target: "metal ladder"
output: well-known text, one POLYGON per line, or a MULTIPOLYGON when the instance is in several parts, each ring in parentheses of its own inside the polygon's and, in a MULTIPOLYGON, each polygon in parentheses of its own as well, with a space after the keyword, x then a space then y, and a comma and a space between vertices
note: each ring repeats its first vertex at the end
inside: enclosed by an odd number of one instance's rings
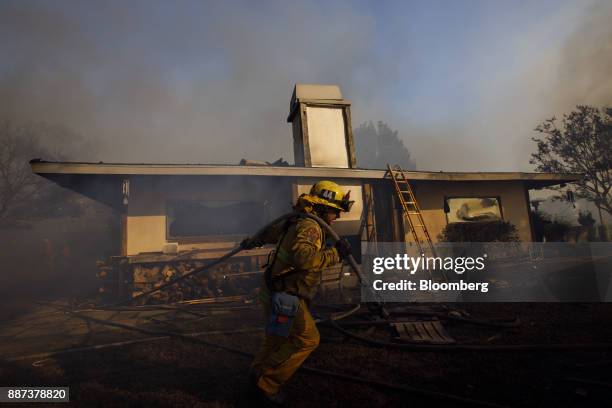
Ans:
POLYGON ((436 257, 436 252, 431 238, 426 226, 419 206, 415 196, 406 176, 404 171, 398 165, 393 168, 387 163, 387 171, 394 184, 396 193, 403 210, 405 217, 408 221, 413 238, 419 250, 419 254, 424 254, 424 248, 426 244, 431 252, 432 256, 436 257))

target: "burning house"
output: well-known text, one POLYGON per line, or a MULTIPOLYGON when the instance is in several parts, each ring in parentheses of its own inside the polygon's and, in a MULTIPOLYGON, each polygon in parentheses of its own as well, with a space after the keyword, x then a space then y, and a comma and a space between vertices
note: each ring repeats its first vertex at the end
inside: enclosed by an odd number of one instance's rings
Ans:
MULTIPOLYGON (((400 242, 410 241, 415 227, 407 215, 395 183, 389 172, 383 169, 360 169, 356 159, 352 132, 350 102, 344 99, 338 86, 297 84, 294 90, 287 119, 292 125, 295 165, 263 165, 244 160, 242 165, 88 163, 31 161, 32 172, 111 207, 121 215, 121 252, 101 269, 100 275, 107 282, 104 290, 120 297, 129 296, 221 256, 245 238, 275 218, 291 210, 291 205, 317 181, 324 179, 335 181, 350 192, 355 205, 334 224, 334 229, 359 248, 359 241, 400 242)), ((448 223, 490 220, 504 220, 516 226, 520 241, 534 241, 534 232, 530 217, 529 190, 577 181, 581 176, 574 174, 500 172, 446 172, 404 171, 430 237, 434 242, 448 223)), ((230 262, 220 265, 186 290, 189 297, 217 297, 235 293, 247 294, 251 285, 243 283, 255 279, 266 262, 269 248, 242 251, 230 262)), ((158 295, 167 297, 159 300, 177 300, 171 295, 158 295)))

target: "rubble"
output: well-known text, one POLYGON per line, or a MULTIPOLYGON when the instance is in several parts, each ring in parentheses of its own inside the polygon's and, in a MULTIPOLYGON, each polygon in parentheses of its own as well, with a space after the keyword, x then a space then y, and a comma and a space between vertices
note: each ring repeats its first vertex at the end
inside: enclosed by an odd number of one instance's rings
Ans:
MULTIPOLYGON (((135 297, 191 272, 195 269, 203 266, 205 262, 193 260, 183 260, 175 262, 142 263, 130 264, 126 258, 111 257, 108 261, 97 261, 98 270, 97 275, 100 282, 98 290, 102 303, 135 297)), ((197 275, 193 275, 161 291, 153 293, 145 299, 139 299, 139 304, 150 304, 171 303, 195 299, 231 296, 243 296, 249 298, 256 297, 260 281, 261 271, 250 272, 246 267, 246 262, 236 261, 218 265, 197 275)))

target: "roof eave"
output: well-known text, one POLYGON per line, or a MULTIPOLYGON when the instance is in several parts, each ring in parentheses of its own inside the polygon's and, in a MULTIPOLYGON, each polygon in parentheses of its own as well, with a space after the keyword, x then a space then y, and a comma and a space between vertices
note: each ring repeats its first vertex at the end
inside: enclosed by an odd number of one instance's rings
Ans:
MULTIPOLYGON (((29 162, 33 172, 42 176, 53 174, 79 175, 138 176, 252 176, 334 178, 363 179, 385 179, 386 170, 312 167, 272 166, 209 165, 203 164, 141 164, 107 163, 51 162, 37 160, 29 162)), ((406 176, 412 181, 524 181, 535 188, 550 185, 575 182, 582 179, 582 174, 505 172, 444 172, 406 171, 406 176)))

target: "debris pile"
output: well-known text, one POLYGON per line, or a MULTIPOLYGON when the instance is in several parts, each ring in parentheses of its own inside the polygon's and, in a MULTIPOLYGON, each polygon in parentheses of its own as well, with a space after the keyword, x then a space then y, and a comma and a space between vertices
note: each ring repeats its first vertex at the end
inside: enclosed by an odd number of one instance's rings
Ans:
MULTIPOLYGON (((138 304, 152 304, 171 303, 194 299, 234 296, 256 297, 261 277, 259 272, 247 272, 244 262, 237 261, 218 265, 199 274, 193 275, 163 290, 153 293, 145 298, 138 299, 138 304)), ((133 298, 143 293, 147 292, 203 266, 204 262, 200 261, 188 260, 171 263, 149 263, 131 264, 125 259, 111 258, 108 262, 97 261, 98 270, 97 277, 101 280, 98 291, 102 301, 111 300, 133 298)))

